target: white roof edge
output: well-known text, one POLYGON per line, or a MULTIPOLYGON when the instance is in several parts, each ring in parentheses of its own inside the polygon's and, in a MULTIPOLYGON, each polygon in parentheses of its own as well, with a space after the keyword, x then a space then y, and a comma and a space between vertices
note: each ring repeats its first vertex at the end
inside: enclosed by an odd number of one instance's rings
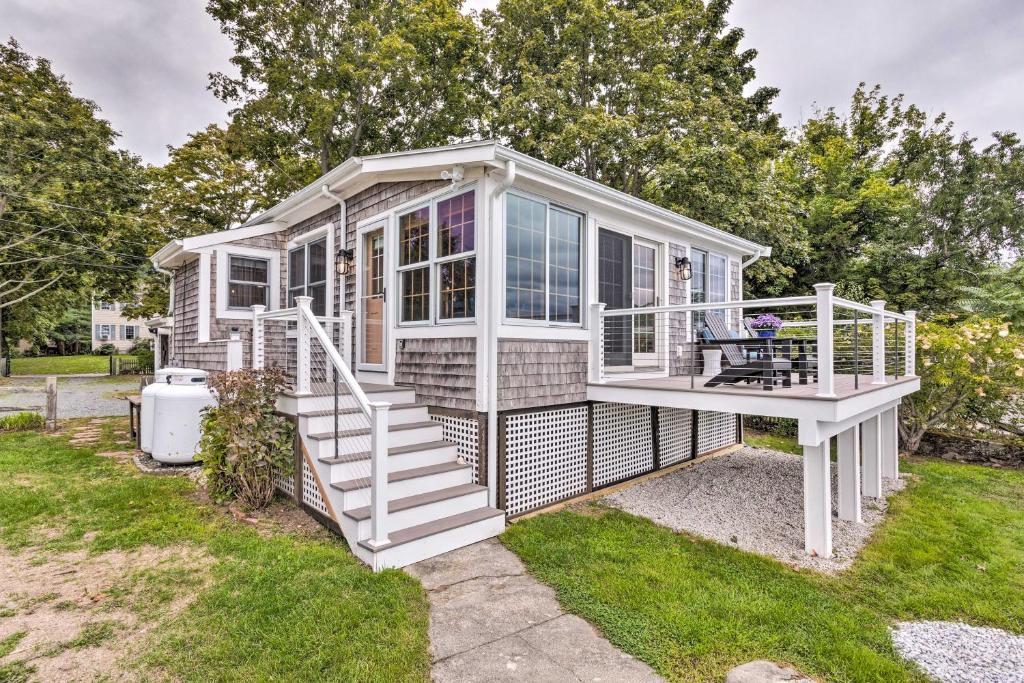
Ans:
POLYGON ((169 242, 154 253, 150 258, 151 263, 158 269, 171 258, 175 256, 182 251, 182 240, 176 239, 169 242))

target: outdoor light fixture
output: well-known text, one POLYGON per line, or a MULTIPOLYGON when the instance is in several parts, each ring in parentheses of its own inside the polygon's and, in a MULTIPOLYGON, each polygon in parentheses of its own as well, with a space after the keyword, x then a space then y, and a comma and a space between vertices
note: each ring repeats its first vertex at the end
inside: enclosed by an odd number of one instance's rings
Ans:
POLYGON ((687 281, 691 279, 692 275, 692 264, 689 258, 685 256, 675 258, 675 266, 679 273, 682 280, 687 281))
POLYGON ((352 268, 354 255, 353 250, 349 249, 339 249, 337 253, 336 262, 336 268, 338 275, 345 276, 352 272, 352 268))

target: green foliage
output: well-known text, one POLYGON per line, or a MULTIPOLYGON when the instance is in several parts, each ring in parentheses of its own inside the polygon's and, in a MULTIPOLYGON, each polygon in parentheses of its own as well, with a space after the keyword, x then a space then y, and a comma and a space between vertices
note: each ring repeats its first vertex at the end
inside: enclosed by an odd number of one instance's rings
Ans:
POLYGON ((41 414, 34 412, 19 412, 6 415, 0 418, 0 432, 35 430, 42 429, 45 425, 45 418, 41 414))
POLYGON ((994 265, 979 274, 979 283, 975 285, 966 285, 961 288, 962 299, 959 306, 970 313, 986 317, 1004 318, 1010 321, 1016 329, 1024 329, 1024 259, 1009 265, 994 265))
POLYGON ((134 342, 129 352, 133 356, 143 365, 152 369, 154 365, 155 354, 154 349, 154 339, 143 339, 139 338, 134 342))
POLYGON ((247 369, 214 374, 210 383, 217 396, 218 405, 205 410, 202 419, 203 433, 200 444, 200 452, 212 497, 217 500, 237 499, 245 508, 254 509, 265 507, 273 498, 275 473, 290 474, 293 468, 292 451, 293 428, 287 419, 275 413, 277 396, 286 386, 284 372, 277 368, 259 370, 247 369))
POLYGON ((111 343, 105 343, 96 347, 92 350, 93 355, 108 356, 116 355, 117 351, 115 345, 111 343))
POLYGON ((1024 507, 1024 473, 938 461, 904 462, 900 466, 915 476, 908 489, 893 497, 885 520, 851 569, 833 577, 798 571, 761 557, 671 531, 635 516, 597 506, 538 516, 510 526, 501 539, 523 559, 531 573, 554 588, 564 608, 589 620, 618 647, 650 664, 669 680, 721 681, 728 668, 756 658, 791 662, 810 675, 827 681, 924 681, 922 675, 893 650, 887 627, 895 620, 927 619, 961 621, 1024 633, 1024 507))
POLYGON ((996 319, 948 321, 917 324, 917 373, 921 378, 921 390, 905 398, 900 411, 900 433, 906 448, 915 452, 926 430, 940 428, 976 434, 982 425, 998 429, 1015 414, 1012 402, 1024 393, 1024 336, 1013 330, 1010 324, 996 319))

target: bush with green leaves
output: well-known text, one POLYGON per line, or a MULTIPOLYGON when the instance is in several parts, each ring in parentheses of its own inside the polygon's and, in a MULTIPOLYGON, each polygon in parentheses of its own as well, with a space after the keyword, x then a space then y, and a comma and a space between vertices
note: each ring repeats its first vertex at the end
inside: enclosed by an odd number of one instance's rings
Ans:
POLYGON ((21 431, 42 429, 45 425, 45 418, 41 414, 33 412, 19 412, 0 417, 0 432, 21 431))
POLYGON ((154 365, 154 361, 155 357, 152 339, 137 339, 129 351, 129 353, 133 356, 144 366, 152 369, 154 365))
POLYGON ((111 356, 116 353, 116 347, 111 343, 105 343, 93 349, 92 353, 95 355, 100 355, 111 356))
POLYGON ((1014 330, 1011 323, 998 319, 973 319, 962 321, 953 316, 917 325, 917 373, 921 378, 921 390, 905 398, 900 409, 900 435, 908 451, 916 451, 926 431, 940 428, 969 435, 988 436, 992 433, 1013 434, 1017 403, 1024 394, 1024 336, 1014 330))
POLYGON ((276 368, 258 370, 246 369, 213 374, 209 381, 218 401, 217 405, 206 409, 202 418, 203 433, 200 444, 200 455, 203 461, 211 496, 221 502, 236 500, 246 509, 258 509, 267 505, 273 497, 275 474, 291 474, 293 467, 293 427, 287 419, 275 413, 277 395, 286 388, 284 372, 276 368))

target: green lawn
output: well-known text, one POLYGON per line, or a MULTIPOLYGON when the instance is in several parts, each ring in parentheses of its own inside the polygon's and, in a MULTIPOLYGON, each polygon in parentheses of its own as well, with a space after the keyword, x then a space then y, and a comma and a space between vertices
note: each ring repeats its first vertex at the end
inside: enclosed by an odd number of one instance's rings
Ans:
POLYGON ((800 455, 803 453, 802 449, 798 444, 795 437, 781 436, 749 429, 744 429, 744 442, 749 445, 764 448, 800 455))
MULTIPOLYGON (((14 357, 11 361, 11 376, 28 375, 57 375, 99 373, 108 373, 110 360, 108 356, 86 355, 71 356, 14 357)), ((120 355, 121 358, 133 358, 133 356, 120 355)))
POLYGON ((887 629, 897 619, 952 619, 1024 633, 1024 472, 996 470, 936 461, 904 462, 903 466, 915 479, 892 503, 888 517, 859 560, 849 571, 834 577, 793 570, 777 562, 670 531, 641 518, 595 504, 536 517, 512 525, 501 539, 523 558, 530 570, 555 589, 563 606, 595 624, 613 643, 648 663, 671 680, 719 681, 730 667, 759 658, 791 662, 807 673, 832 681, 916 681, 924 678, 893 652, 887 629))
MULTIPOLYGON (((94 448, 70 448, 65 438, 29 433, 0 435, 0 541, 10 550, 42 559, 51 554, 84 549, 90 553, 155 546, 193 548, 212 559, 201 578, 164 576, 134 608, 152 616, 161 614, 181 590, 199 591, 193 603, 176 617, 156 623, 143 660, 132 662, 140 677, 197 681, 306 680, 369 681, 424 681, 429 675, 426 597, 416 580, 396 569, 374 574, 354 558, 342 541, 325 534, 260 533, 195 498, 194 485, 184 478, 144 476, 128 465, 95 455, 95 451, 116 447, 113 427, 106 427, 107 438, 94 448)), ((139 576, 135 580, 154 583, 153 577, 139 576)), ((0 641, 0 653, 11 644, 0 641)), ((127 425, 116 421, 119 432, 127 425)), ((0 667, 0 681, 7 673, 0 667)))

